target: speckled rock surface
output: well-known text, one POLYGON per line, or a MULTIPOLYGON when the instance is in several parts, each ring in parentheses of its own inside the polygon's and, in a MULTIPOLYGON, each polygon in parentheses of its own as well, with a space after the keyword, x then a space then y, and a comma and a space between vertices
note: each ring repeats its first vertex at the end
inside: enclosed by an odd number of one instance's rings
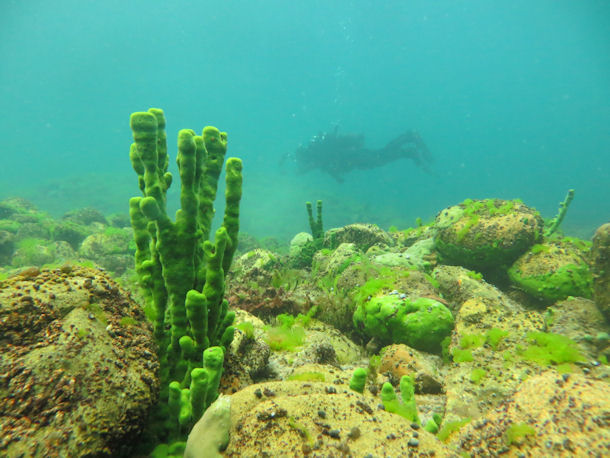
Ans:
POLYGON ((508 266, 542 237, 543 221, 538 212, 517 201, 508 201, 497 199, 475 200, 468 199, 461 204, 442 210, 437 216, 435 224, 438 230, 435 236, 436 248, 447 263, 460 265, 479 270, 492 270, 508 266))
POLYGON ((158 389, 156 349, 152 339, 152 330, 139 306, 103 272, 82 267, 65 266, 60 269, 48 270, 29 269, 0 283, 0 456, 117 456, 127 453, 140 429, 150 406, 155 402, 158 389))
POLYGON ((610 387, 606 382, 588 379, 580 375, 562 376, 553 370, 530 378, 522 384, 514 395, 484 417, 467 425, 459 431, 452 443, 471 456, 546 457, 601 457, 610 455, 610 387), (520 428, 530 432, 523 435, 513 433, 520 428))
POLYGON ((131 228, 109 228, 103 232, 92 234, 86 237, 81 244, 78 253, 82 258, 94 261, 98 265, 110 271, 115 272, 120 275, 128 268, 134 267, 133 254, 135 250, 129 247, 133 239, 133 232, 131 228))
POLYGON ((254 282, 262 286, 269 286, 274 268, 279 265, 279 258, 271 251, 260 248, 257 248, 246 253, 234 260, 228 278, 227 282, 246 283, 254 282))
POLYGON ((356 223, 339 228, 331 229, 325 233, 324 246, 331 248, 336 248, 342 243, 354 243, 358 249, 364 252, 374 245, 386 245, 391 246, 395 243, 393 238, 387 233, 376 225, 372 224, 356 223))
POLYGON ((497 301, 481 298, 472 298, 463 303, 456 317, 455 327, 449 349, 454 361, 447 370, 445 384, 447 400, 446 409, 447 418, 451 421, 468 417, 476 418, 512 394, 520 383, 533 371, 542 370, 531 364, 517 359, 513 356, 518 346, 526 343, 525 337, 528 332, 541 331, 544 327, 543 318, 537 312, 519 311, 506 309, 497 301), (487 343, 486 335, 492 329, 497 329, 507 333, 494 348, 487 343), (470 344, 472 336, 481 336, 482 342, 478 344, 470 344), (471 356, 471 360, 461 359, 457 356, 460 351, 463 356, 467 351, 471 356), (463 339, 470 343, 464 346, 463 339))
POLYGON ((344 385, 340 386, 329 383, 288 381, 284 382, 272 382, 251 386, 233 395, 231 401, 232 427, 229 446, 223 455, 233 457, 285 457, 312 456, 316 457, 347 456, 363 457, 369 454, 373 456, 454 457, 458 455, 421 428, 415 429, 402 417, 378 409, 379 399, 354 392, 344 385))

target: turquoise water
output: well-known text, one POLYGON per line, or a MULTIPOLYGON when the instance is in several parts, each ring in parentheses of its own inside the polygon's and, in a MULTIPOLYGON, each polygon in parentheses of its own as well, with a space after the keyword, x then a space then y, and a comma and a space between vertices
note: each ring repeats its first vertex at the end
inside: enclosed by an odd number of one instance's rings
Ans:
MULTIPOLYGON (((304 201, 323 199, 326 228, 365 220, 385 227, 413 225, 417 216, 429 221, 439 210, 467 198, 519 198, 551 218, 570 187, 577 193, 562 228, 585 238, 610 216, 610 3, 604 0, 418 1, 165 1, 3 0, 0 4, 0 158, 0 198, 21 194, 55 215, 89 204, 107 212, 125 212, 128 198, 138 193, 136 177, 129 162, 129 114, 153 106, 166 110, 172 167, 177 130, 211 124, 229 132, 229 154, 244 160, 244 192, 241 225, 245 232, 286 238, 308 228, 304 201), (435 157, 433 174, 427 174, 408 160, 348 173, 341 184, 319 170, 299 175, 293 162, 280 160, 320 131, 331 131, 336 126, 344 133, 365 134, 367 147, 378 148, 407 129, 417 129, 435 157)), ((175 201, 176 182, 170 194, 175 201)))

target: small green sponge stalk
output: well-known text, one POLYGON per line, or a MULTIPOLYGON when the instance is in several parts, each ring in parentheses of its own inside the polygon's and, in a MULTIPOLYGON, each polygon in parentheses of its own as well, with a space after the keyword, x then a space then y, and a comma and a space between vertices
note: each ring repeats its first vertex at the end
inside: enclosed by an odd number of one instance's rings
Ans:
POLYGON ((401 377, 400 385, 402 404, 398 399, 392 385, 388 382, 384 383, 381 392, 381 399, 384 406, 388 412, 395 413, 407 419, 412 422, 419 424, 420 422, 417 410, 414 394, 414 385, 412 377, 406 376, 401 377))
POLYGON ((367 370, 362 368, 357 368, 354 372, 350 381, 349 388, 362 394, 364 391, 367 375, 367 370))

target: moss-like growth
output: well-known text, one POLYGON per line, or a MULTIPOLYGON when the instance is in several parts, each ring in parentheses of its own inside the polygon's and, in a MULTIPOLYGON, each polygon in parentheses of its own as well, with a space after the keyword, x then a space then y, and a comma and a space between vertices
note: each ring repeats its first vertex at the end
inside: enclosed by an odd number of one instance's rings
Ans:
POLYGON ((572 363, 587 361, 580 352, 575 342, 568 338, 558 334, 539 332, 532 332, 527 335, 529 344, 527 347, 518 351, 518 355, 524 359, 538 364, 544 366, 555 366, 558 371, 563 372, 570 372, 572 363))
POLYGON ((123 328, 124 327, 136 326, 138 323, 134 318, 125 316, 127 317, 121 317, 120 324, 123 328))
POLYGON ((495 352, 498 348, 498 347, 503 339, 508 336, 509 332, 497 328, 493 328, 488 330, 486 334, 486 343, 490 345, 490 346, 495 352))
POLYGON ((442 426, 437 435, 438 439, 443 442, 446 442, 451 435, 455 432, 459 430, 471 421, 471 418, 463 418, 465 419, 454 421, 445 421, 442 426))
POLYGON ((324 382, 326 379, 324 374, 319 372, 302 372, 304 373, 293 374, 288 376, 287 380, 295 381, 314 382, 324 382))
POLYGON ((529 436, 533 436, 536 434, 536 430, 533 427, 526 423, 515 423, 510 426, 505 432, 503 436, 503 440, 505 444, 509 446, 513 444, 520 444, 529 436))
POLYGON ((452 353, 453 361, 457 363, 470 362, 474 360, 471 350, 468 349, 466 350, 455 348, 452 353))
POLYGON ((485 335, 479 334, 465 334, 460 337, 460 343, 459 341, 460 348, 464 350, 469 349, 474 349, 480 347, 485 343, 486 339, 485 335))
POLYGON ((276 317, 277 326, 268 326, 265 328, 266 332, 265 340, 272 350, 277 351, 296 351, 296 349, 304 344, 305 340, 305 329, 309 324, 318 309, 314 306, 306 315, 300 314, 296 317, 288 314, 281 314, 276 317))
POLYGON ((242 322, 236 326, 236 328, 243 332, 247 339, 253 339, 254 337, 254 326, 252 323, 248 322, 242 322))
POLYGON ((474 384, 481 382, 486 376, 487 378, 487 371, 484 369, 480 368, 476 368, 471 371, 470 378, 471 382, 476 383, 474 384))

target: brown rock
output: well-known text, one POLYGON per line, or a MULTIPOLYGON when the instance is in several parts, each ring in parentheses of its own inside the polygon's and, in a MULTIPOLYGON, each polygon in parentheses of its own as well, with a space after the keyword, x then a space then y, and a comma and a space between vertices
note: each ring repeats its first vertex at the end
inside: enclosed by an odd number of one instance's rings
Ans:
POLYGON ((383 374, 390 373, 392 378, 397 381, 404 375, 408 375, 414 378, 416 393, 424 394, 422 393, 436 394, 441 393, 443 389, 442 384, 442 379, 439 374, 440 358, 436 356, 422 353, 403 344, 395 344, 387 347, 383 350, 381 364, 378 372, 383 374))

